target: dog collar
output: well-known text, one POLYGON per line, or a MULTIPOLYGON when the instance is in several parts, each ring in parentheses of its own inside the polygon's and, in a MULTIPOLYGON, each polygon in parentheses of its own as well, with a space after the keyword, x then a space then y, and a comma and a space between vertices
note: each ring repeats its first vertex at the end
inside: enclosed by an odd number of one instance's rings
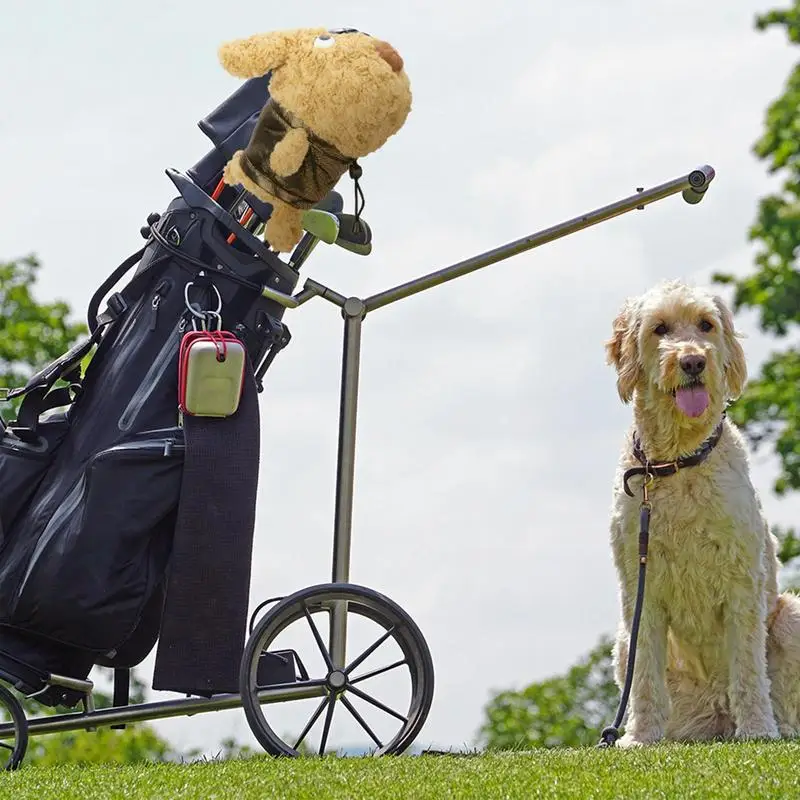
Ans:
POLYGON ((658 477, 667 477, 675 474, 681 469, 697 465, 705 461, 721 438, 725 417, 724 412, 722 418, 709 438, 702 443, 691 455, 679 457, 676 461, 654 464, 647 459, 642 447, 640 439, 634 431, 632 451, 634 457, 644 466, 630 468, 623 474, 623 486, 626 493, 633 498, 634 494, 630 489, 628 482, 630 478, 640 475, 658 477))

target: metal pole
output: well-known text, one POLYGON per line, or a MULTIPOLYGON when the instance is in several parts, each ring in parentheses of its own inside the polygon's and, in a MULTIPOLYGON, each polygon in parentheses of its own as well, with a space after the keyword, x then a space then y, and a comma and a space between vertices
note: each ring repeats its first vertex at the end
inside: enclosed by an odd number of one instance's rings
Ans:
MULTIPOLYGON (((97 727, 140 722, 239 708, 242 704, 240 694, 224 694, 210 699, 198 698, 179 699, 121 707, 115 707, 97 710, 90 713, 72 713, 28 719, 28 728, 31 736, 61 732, 93 729, 97 727)), ((324 679, 297 685, 276 686, 257 692, 261 704, 326 696, 327 690, 324 679)), ((0 723, 0 740, 11 738, 14 734, 13 723, 0 723)))
POLYGON ((466 260, 381 292, 366 299, 365 304, 367 312, 462 276, 474 271, 597 224, 635 209, 641 209, 647 205, 682 191, 684 199, 692 205, 700 201, 715 174, 713 168, 706 165, 684 176, 647 190, 643 190, 624 199, 504 245, 466 260))
MULTIPOLYGON (((344 328, 336 485, 332 579, 334 583, 345 583, 349 581, 354 485, 357 411, 362 321, 365 313, 363 301, 357 298, 348 298, 343 305, 344 328)), ((346 653, 346 604, 337 601, 332 610, 330 636, 330 651, 335 668, 344 668, 346 653)))

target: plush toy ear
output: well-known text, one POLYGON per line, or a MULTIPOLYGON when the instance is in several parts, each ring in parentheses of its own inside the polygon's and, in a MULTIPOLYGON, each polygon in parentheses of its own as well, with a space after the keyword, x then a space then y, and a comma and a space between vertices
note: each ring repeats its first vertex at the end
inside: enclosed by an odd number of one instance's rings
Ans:
POLYGON ((731 399, 736 399, 741 395, 747 382, 747 369, 746 358, 734 327, 733 315, 721 297, 715 295, 714 302, 722 323, 722 331, 725 348, 725 359, 724 366, 726 382, 731 399))
POLYGON ((224 69, 236 77, 247 79, 261 76, 285 63, 298 40, 297 32, 275 32, 254 35, 244 39, 235 40, 222 44, 218 50, 219 59, 224 69))
POLYGON ((617 386, 620 398, 625 403, 629 403, 642 373, 639 357, 637 339, 639 328, 639 323, 635 305, 628 300, 613 322, 613 336, 605 344, 607 362, 615 367, 618 375, 617 386))

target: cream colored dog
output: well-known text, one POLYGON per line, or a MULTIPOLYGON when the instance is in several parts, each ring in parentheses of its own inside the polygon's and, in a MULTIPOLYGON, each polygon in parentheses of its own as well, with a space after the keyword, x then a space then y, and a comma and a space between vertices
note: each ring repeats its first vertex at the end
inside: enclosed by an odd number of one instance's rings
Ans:
POLYGON ((637 585, 639 521, 643 476, 630 478, 634 498, 624 492, 623 475, 628 468, 643 466, 633 454, 634 438, 650 464, 674 462, 692 454, 721 429, 719 440, 703 462, 654 479, 649 491, 652 505, 646 587, 627 725, 619 746, 649 744, 663 739, 768 738, 800 735, 800 597, 778 592, 776 547, 749 476, 748 452, 741 433, 724 415, 727 402, 740 394, 747 380, 745 357, 734 330, 731 313, 719 297, 679 282, 663 284, 626 303, 613 323, 613 337, 605 344, 609 362, 617 368, 620 399, 633 403, 634 425, 627 435, 614 484, 610 540, 621 593, 621 621, 614 650, 617 683, 623 686, 637 585))

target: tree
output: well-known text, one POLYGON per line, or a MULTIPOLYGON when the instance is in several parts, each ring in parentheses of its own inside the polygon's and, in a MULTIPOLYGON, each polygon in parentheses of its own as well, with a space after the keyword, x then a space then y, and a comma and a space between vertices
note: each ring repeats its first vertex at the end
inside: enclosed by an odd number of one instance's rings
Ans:
MULTIPOLYGON (((800 244, 800 87, 800 62, 790 72, 783 91, 767 108, 763 133, 752 148, 755 156, 766 164, 768 174, 783 177, 780 189, 760 199, 755 220, 749 231, 749 239, 757 244, 754 272, 738 279, 728 274, 715 274, 717 283, 733 285, 733 311, 745 308, 757 310, 760 329, 784 342, 800 323, 800 272, 797 265, 797 251, 800 244)), ((742 430, 754 450, 768 444, 778 458, 780 466, 773 488, 778 496, 800 489, 800 348, 788 344, 771 354, 762 366, 758 377, 750 381, 743 395, 730 409, 730 417, 742 430)), ((790 42, 800 45, 800 0, 795 0, 789 8, 770 11, 756 17, 755 28, 763 32, 774 27, 783 28, 790 42)), ((781 542, 788 563, 800 555, 800 545, 795 530, 775 528, 774 532, 781 542)))
MULTIPOLYGON (((33 290, 41 264, 34 255, 8 262, 0 262, 0 387, 11 388, 24 384, 30 375, 67 351, 88 329, 81 323, 69 321, 70 309, 66 302, 61 301, 45 304, 37 302, 33 296, 33 290)), ((15 416, 18 403, 3 403, 0 410, 3 419, 10 420, 15 416)))
POLYGON ((480 732, 484 745, 489 749, 517 749, 591 746, 598 743, 602 729, 613 721, 619 698, 619 691, 614 681, 611 657, 612 640, 604 635, 595 647, 564 674, 531 684, 520 691, 507 690, 495 694, 485 709, 486 718, 480 732))
MULTIPOLYGON (((25 759, 25 764, 50 765, 64 763, 90 763, 99 761, 113 763, 160 762, 179 759, 185 755, 175 750, 148 725, 139 723, 128 726, 122 731, 105 727, 90 731, 63 732, 31 737, 25 759)), ((74 712, 76 709, 46 708, 31 700, 19 698, 28 717, 50 715, 58 713, 74 712)), ((145 703, 144 684, 132 671, 130 698, 131 703, 145 703)), ((95 689, 93 699, 97 708, 107 708, 112 706, 112 697, 105 692, 95 689)))
MULTIPOLYGON (((745 308, 757 310, 760 330, 784 341, 800 322, 800 277, 796 257, 800 239, 800 85, 800 66, 799 62, 792 70, 781 94, 767 107, 763 133, 753 147, 754 155, 766 164, 768 174, 783 176, 780 188, 760 199, 755 221, 749 231, 749 239, 757 244, 754 273, 738 279, 728 274, 714 275, 716 282, 733 285, 733 306, 735 311, 745 308)), ((749 383, 744 394, 731 408, 731 417, 742 429, 754 449, 769 443, 780 460, 780 472, 774 483, 774 490, 779 496, 800 488, 800 348, 788 345, 770 356, 761 368, 760 375, 749 383)), ((791 43, 800 44, 800 0, 795 0, 789 9, 770 11, 755 18, 756 30, 764 31, 777 26, 783 28, 791 43)))

